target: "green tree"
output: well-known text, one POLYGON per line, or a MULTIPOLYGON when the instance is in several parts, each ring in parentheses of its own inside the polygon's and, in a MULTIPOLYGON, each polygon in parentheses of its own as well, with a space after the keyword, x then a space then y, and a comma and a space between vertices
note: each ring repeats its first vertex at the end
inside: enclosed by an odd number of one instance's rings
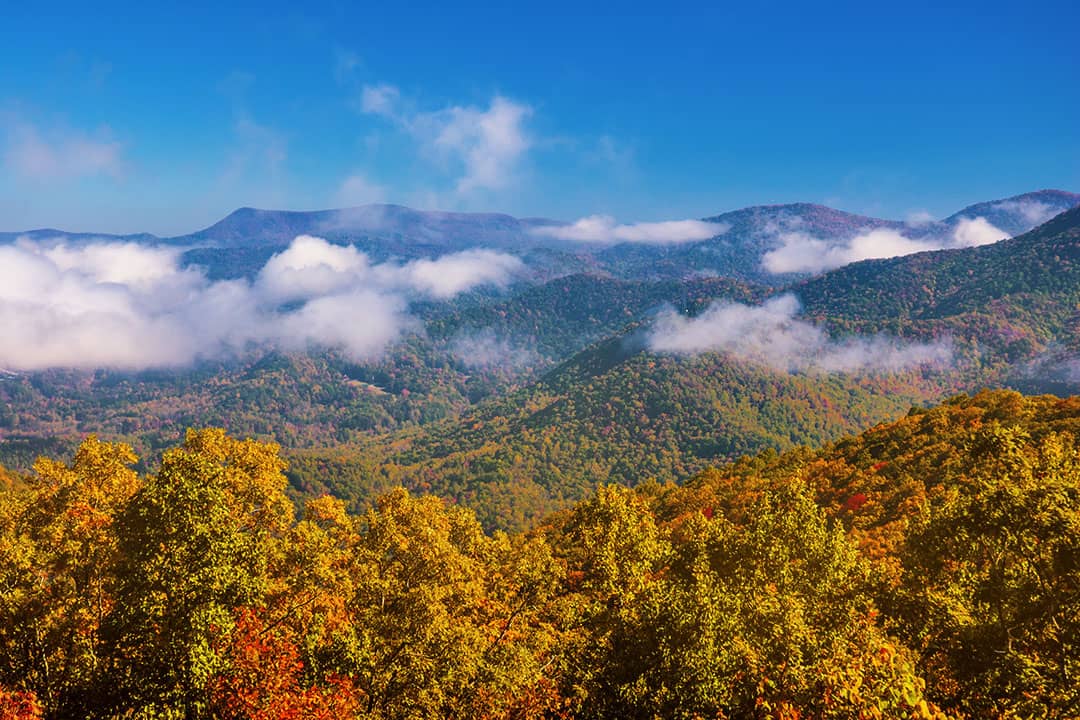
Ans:
POLYGON ((1036 443, 1019 427, 993 424, 975 434, 969 448, 973 464, 971 475, 931 503, 910 534, 903 551, 903 606, 898 612, 901 628, 937 678, 932 691, 944 704, 954 705, 975 717, 1071 718, 1080 715, 1080 468, 1073 438, 1052 433, 1036 443))
POLYGON ((214 642, 233 625, 233 608, 260 603, 272 587, 269 569, 279 550, 279 538, 291 521, 291 507, 284 495, 285 480, 276 446, 230 439, 220 430, 190 431, 183 446, 165 453, 160 471, 145 482, 118 521, 118 537, 121 560, 118 568, 116 606, 103 625, 112 663, 105 681, 115 711, 128 710, 136 717, 175 717, 196 718, 206 716, 207 682, 223 667, 214 642))

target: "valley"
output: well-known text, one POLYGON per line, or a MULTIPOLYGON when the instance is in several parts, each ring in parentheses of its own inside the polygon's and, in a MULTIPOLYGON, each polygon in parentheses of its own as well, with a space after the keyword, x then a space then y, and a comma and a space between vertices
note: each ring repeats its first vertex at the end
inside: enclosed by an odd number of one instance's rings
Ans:
MULTIPOLYGON (((751 281, 732 264, 727 277, 703 277, 684 268, 682 278, 622 277, 598 270, 543 279, 524 256, 529 274, 503 289, 478 287, 447 300, 409 299, 415 323, 381 355, 365 360, 331 348, 302 352, 265 346, 184 367, 137 370, 50 370, 7 374, 0 388, 0 461, 26 471, 38 453, 71 450, 86 433, 130 443, 150 465, 191 426, 211 426, 283 444, 296 497, 330 491, 358 510, 381 490, 401 485, 473 507, 486 527, 521 530, 606 483, 668 482, 757 451, 820 445, 960 392, 1005 386, 1070 394, 1067 369, 1075 343, 1079 210, 1070 210, 1026 234, 994 244, 859 262, 806 279, 751 281), (758 333, 740 346, 739 338, 672 351, 658 347, 655 335, 667 312, 701 322, 712 312, 754 313, 772 298, 795 303, 777 316, 745 316, 758 333)), ((263 227, 270 241, 326 223, 326 214, 291 214, 269 223, 264 216, 232 218, 198 236, 222 245, 211 253, 244 246, 237 238, 263 227)), ((856 233, 883 225, 805 206, 793 206, 813 232, 856 233)), ((716 220, 749 238, 784 210, 731 213, 716 220)), ((621 263, 637 254, 670 252, 623 244, 597 254, 621 263)), ((989 207, 1075 198, 1052 192, 985 204, 989 207)), ((470 221, 504 234, 518 225, 484 216, 470 221)), ((402 229, 447 219, 413 214, 397 220, 402 229)), ((459 251, 466 243, 448 238, 443 244, 459 251)))

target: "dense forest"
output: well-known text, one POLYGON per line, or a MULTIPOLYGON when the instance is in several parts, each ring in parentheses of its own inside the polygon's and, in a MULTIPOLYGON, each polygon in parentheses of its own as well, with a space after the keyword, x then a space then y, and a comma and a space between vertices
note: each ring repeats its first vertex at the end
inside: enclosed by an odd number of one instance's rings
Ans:
POLYGON ((598 346, 526 389, 482 405, 462 416, 335 450, 315 449, 289 452, 291 482, 299 492, 316 493, 326 490, 350 502, 354 510, 374 493, 397 485, 450 498, 474 509, 487 529, 521 530, 532 526, 540 517, 583 498, 603 483, 675 482, 714 464, 767 448, 785 449, 800 445, 817 445, 902 414, 913 404, 927 401, 941 391, 936 377, 917 373, 858 378, 835 375, 791 375, 713 354, 687 360, 637 353, 625 358, 619 341, 598 346))
POLYGON ((955 398, 820 448, 762 453, 670 483, 604 486, 524 533, 486 533, 471 510, 435 497, 391 488, 354 515, 332 496, 308 499, 298 514, 286 491, 285 465, 275 444, 231 438, 219 429, 190 431, 182 444, 166 451, 156 472, 139 473, 130 447, 88 438, 69 460, 42 458, 28 477, 5 474, 0 495, 0 716, 7 718, 693 718, 1071 718, 1080 714, 1080 400, 997 391, 955 398))

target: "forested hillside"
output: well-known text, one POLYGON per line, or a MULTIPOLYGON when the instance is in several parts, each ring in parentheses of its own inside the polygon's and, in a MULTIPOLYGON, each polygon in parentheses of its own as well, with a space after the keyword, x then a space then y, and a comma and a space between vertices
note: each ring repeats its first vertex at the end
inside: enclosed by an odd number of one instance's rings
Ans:
POLYGON ((748 718, 1073 718, 1080 712, 1076 678, 1080 615, 1080 401, 998 392, 954 399, 823 448, 761 455, 700 473, 682 484, 607 485, 527 534, 486 534, 470 511, 433 497, 392 489, 355 516, 329 496, 310 500, 295 517, 277 447, 206 430, 190 432, 152 475, 134 473, 135 456, 126 446, 87 439, 71 460, 41 459, 27 487, 0 492, 0 707, 8 718, 405 718, 428 717, 544 718, 713 717, 748 718))
POLYGON ((586 346, 637 322, 647 311, 664 303, 690 310, 720 297, 749 303, 761 297, 765 290, 722 279, 700 279, 689 282, 627 282, 597 276, 573 275, 532 286, 510 296, 475 293, 452 304, 418 303, 416 311, 425 324, 380 357, 357 362, 335 351, 289 352, 258 349, 239 358, 198 363, 194 367, 145 371, 52 369, 41 372, 0 374, 0 458, 15 467, 28 468, 35 456, 25 448, 51 449, 59 439, 74 445, 80 435, 91 432, 124 440, 149 456, 179 439, 185 428, 201 421, 227 427, 236 434, 272 438, 290 448, 325 447, 458 415, 476 403, 520 386, 586 346))
POLYGON ((25 471, 38 453, 68 452, 86 432, 130 443, 151 468, 189 425, 217 424, 237 434, 281 442, 292 464, 289 476, 297 494, 331 491, 357 507, 381 489, 402 484, 416 491, 432 491, 474 508, 486 528, 523 529, 545 514, 581 499, 603 482, 670 481, 743 454, 827 442, 958 392, 1005 385, 1068 394, 1080 387, 1075 361, 1080 210, 1074 208, 1026 235, 992 245, 862 262, 786 287, 755 286, 723 278, 647 281, 580 274, 499 290, 483 289, 463 294, 452 302, 414 301, 414 329, 380 357, 358 361, 333 351, 287 352, 257 349, 241 357, 172 370, 8 372, 0 376, 0 462, 25 471), (691 324, 721 307, 752 314, 788 296, 801 303, 801 313, 776 317, 753 315, 767 345, 769 332, 794 345, 797 359, 808 334, 837 352, 856 351, 870 364, 852 368, 775 366, 720 345, 668 352, 651 341, 662 318, 691 324), (939 353, 933 366, 873 366, 876 353, 926 343, 939 353))
MULTIPOLYGON (((938 319, 980 311, 987 314, 1014 304, 1042 315, 1050 305, 1058 307, 1066 316, 1075 311, 1074 301, 1080 293, 1080 208, 1070 209, 1024 235, 982 247, 940 251, 857 263, 800 283, 792 288, 802 299, 808 314, 872 323, 903 319, 912 321, 938 319)), ((1060 316, 1047 317, 1048 330, 1059 329, 1060 316)))
MULTIPOLYGON (((878 333, 911 341, 947 342, 952 357, 948 366, 901 371, 791 372, 717 350, 688 357, 659 353, 648 348, 646 319, 576 355, 525 388, 486 401, 457 417, 333 451, 296 452, 291 477, 301 490, 327 489, 357 503, 378 489, 400 483, 469 504, 488 527, 523 528, 540 515, 580 498, 598 484, 613 479, 633 485, 647 480, 670 481, 714 463, 765 448, 781 450, 802 444, 816 445, 900 415, 908 406, 938 399, 959 391, 1006 384, 1067 392, 1077 387, 1070 364, 1076 344, 1076 310, 1080 295, 1080 276, 1074 277, 1080 245, 1080 209, 1071 210, 1029 234, 989 246, 854 264, 776 293, 794 292, 804 303, 805 314, 832 331, 838 340, 878 333)), ((703 314, 712 300, 706 295, 685 298, 681 310, 691 316, 703 314)))
POLYGON ((379 489, 399 484, 456 500, 473 508, 488 528, 524 529, 541 516, 585 496, 599 484, 612 481, 634 485, 649 480, 672 481, 713 464, 768 447, 784 449, 803 444, 816 445, 904 413, 911 404, 932 398, 941 388, 933 373, 859 377, 819 374, 791 375, 713 353, 692 359, 678 359, 625 349, 620 340, 600 344, 526 389, 485 404, 459 418, 373 440, 350 449, 328 452, 316 449, 291 454, 293 484, 308 492, 324 489, 359 504, 379 489))

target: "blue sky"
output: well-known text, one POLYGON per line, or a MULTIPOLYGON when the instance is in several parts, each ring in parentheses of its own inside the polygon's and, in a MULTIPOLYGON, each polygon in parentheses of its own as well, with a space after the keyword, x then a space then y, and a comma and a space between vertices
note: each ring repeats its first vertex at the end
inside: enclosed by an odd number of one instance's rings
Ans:
POLYGON ((859 3, 656 3, 645 5, 547 2, 532 4, 311 3, 309 7, 269 1, 223 9, 211 3, 50 3, 45 11, 24 3, 5 8, 0 26, 0 230, 52 226, 72 230, 174 234, 204 227, 240 205, 306 210, 384 200, 425 208, 496 211, 568 219, 602 212, 629 221, 705 216, 751 204, 812 200, 857 212, 901 218, 919 210, 943 216, 969 203, 1046 187, 1080 190, 1080 12, 1075 2, 859 3))

